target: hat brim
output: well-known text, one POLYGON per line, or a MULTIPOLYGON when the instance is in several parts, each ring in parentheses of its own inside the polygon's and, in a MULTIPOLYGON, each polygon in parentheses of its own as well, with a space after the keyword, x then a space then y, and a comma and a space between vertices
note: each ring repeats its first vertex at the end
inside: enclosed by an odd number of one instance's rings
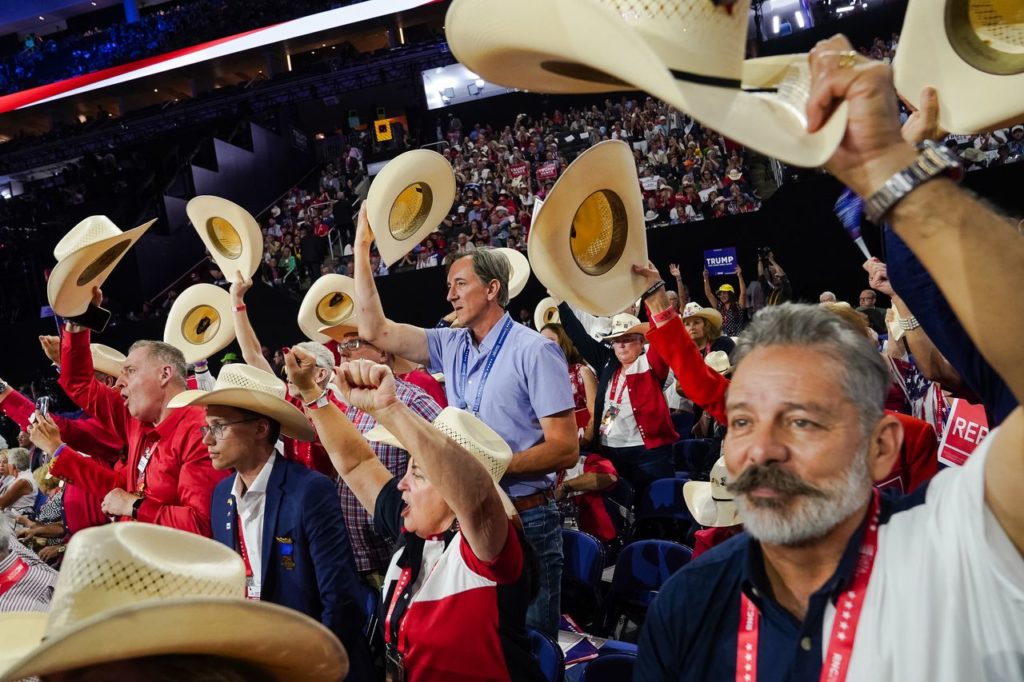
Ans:
POLYGON ((632 271, 632 265, 648 262, 646 234, 641 194, 634 160, 629 145, 619 141, 604 141, 585 151, 567 167, 535 214, 528 242, 528 257, 534 274, 552 293, 594 315, 611 316, 630 306, 647 288, 646 280, 632 271), (572 252, 570 230, 576 213, 587 198, 600 191, 604 191, 618 198, 626 231, 621 253, 611 265, 602 267, 597 274, 588 273, 579 266, 572 252))
POLYGON ((560 323, 560 317, 557 308, 559 302, 554 298, 549 296, 541 300, 535 308, 534 315, 534 326, 537 331, 541 331, 546 324, 553 323, 560 323), (548 315, 550 310, 554 310, 553 315, 549 317, 548 315))
POLYGON ((358 326, 345 324, 334 326, 322 326, 317 328, 317 332, 329 338, 339 342, 343 342, 347 336, 354 334, 358 335, 358 326))
POLYGON ((87 310, 92 298, 92 289, 102 285, 129 250, 157 220, 153 219, 144 224, 115 236, 100 240, 69 254, 55 265, 47 282, 47 295, 50 306, 56 314, 65 317, 72 317, 83 314, 87 310), (98 260, 104 264, 94 273, 89 272, 89 268, 98 260), (87 275, 93 275, 86 279, 82 278, 87 275))
POLYGON ((684 321, 689 318, 696 317, 703 319, 715 327, 716 330, 720 330, 723 323, 722 315, 717 310, 710 308, 701 308, 701 311, 688 315, 684 314, 683 317, 684 321))
POLYGON ((188 364, 212 357, 229 345, 235 338, 234 321, 230 293, 212 284, 202 283, 190 286, 176 298, 169 312, 164 331, 164 341, 181 350, 188 364), (201 342, 197 343, 187 338, 184 326, 193 312, 204 306, 210 308, 217 317, 215 331, 201 342))
POLYGON ((263 255, 263 237, 259 225, 253 216, 241 206, 221 197, 209 195, 201 195, 193 198, 186 204, 186 212, 190 221, 226 279, 230 281, 234 281, 236 271, 240 271, 245 277, 252 277, 259 268, 263 255), (208 221, 216 217, 222 218, 232 227, 238 238, 238 253, 226 249, 216 242, 208 221))
POLYGON ((386 164, 373 180, 367 195, 368 217, 382 261, 389 267, 399 260, 435 230, 449 212, 456 196, 456 183, 453 167, 442 155, 430 150, 418 149, 403 153, 386 164), (394 202, 404 190, 418 183, 428 186, 431 195, 429 209, 419 225, 412 233, 405 235, 394 234, 391 224, 391 213, 394 202))
POLYGON ((517 250, 505 247, 495 248, 495 250, 504 254, 509 261, 510 266, 509 289, 509 300, 512 300, 522 292, 528 282, 531 270, 527 257, 517 250))
POLYGON ((734 501, 722 500, 715 500, 712 495, 712 486, 711 482, 691 481, 684 484, 683 489, 684 500, 689 511, 698 524, 705 527, 728 527, 741 524, 738 507, 734 501))
POLYGON ((356 320, 357 311, 354 279, 345 275, 330 273, 320 277, 314 282, 306 293, 301 303, 297 318, 298 327, 308 339, 321 343, 326 343, 332 339, 341 340, 323 331, 321 327, 351 326, 356 320), (321 311, 321 304, 329 297, 333 297, 336 293, 348 298, 349 313, 341 313, 339 317, 329 316, 321 311))
POLYGON ((793 165, 812 167, 823 165, 832 155, 845 134, 847 113, 844 102, 820 130, 812 134, 806 131, 805 96, 809 89, 809 70, 806 53, 747 60, 742 63, 742 88, 720 87, 676 79, 642 34, 603 4, 585 0, 562 0, 555 4, 540 0, 456 0, 450 7, 445 21, 449 46, 459 62, 488 81, 501 85, 552 94, 594 93, 641 89, 685 112, 738 143, 793 165), (543 67, 554 62, 583 68, 570 70, 590 78, 574 77, 543 67), (510 26, 529 26, 529 30, 508 30, 510 26), (533 20, 544 15, 543 23, 533 20), (796 102, 786 98, 794 94, 796 102))
POLYGON ((243 661, 264 670, 278 680, 285 682, 299 678, 311 681, 333 682, 344 677, 348 669, 347 653, 337 637, 321 624, 298 611, 266 602, 250 602, 243 599, 192 598, 149 602, 114 610, 86 620, 69 629, 45 635, 46 614, 0 613, 0 631, 4 632, 5 642, 0 682, 7 682, 118 661, 157 655, 180 654, 208 655, 243 661))
POLYGON ((248 410, 263 415, 280 423, 282 434, 301 441, 312 441, 315 437, 315 431, 303 413, 287 401, 256 390, 241 388, 226 388, 211 391, 187 390, 173 397, 168 403, 167 407, 176 408, 191 406, 222 405, 248 410))
POLYGON ((94 371, 99 372, 116 378, 122 373, 125 356, 111 347, 101 344, 91 344, 90 348, 94 371))
MULTIPOLYGON (((1024 55, 1002 53, 974 37, 967 17, 946 16, 955 11, 948 2, 912 0, 908 5, 893 66, 895 85, 898 92, 915 106, 919 106, 921 91, 926 86, 935 87, 939 93, 939 127, 954 134, 972 134, 999 129, 1021 121, 1024 116, 1024 55), (959 55, 952 40, 964 40, 964 52, 977 61, 978 66, 973 66, 959 55), (961 26, 965 34, 951 39, 946 27, 961 26), (1011 71, 1004 76, 999 71, 1011 71)), ((965 15, 968 3, 952 3, 962 5, 965 15)))
POLYGON ((650 328, 650 324, 645 322, 637 325, 634 325, 623 331, 612 334, 602 337, 604 341, 613 341, 624 336, 636 334, 642 335, 646 335, 650 328))

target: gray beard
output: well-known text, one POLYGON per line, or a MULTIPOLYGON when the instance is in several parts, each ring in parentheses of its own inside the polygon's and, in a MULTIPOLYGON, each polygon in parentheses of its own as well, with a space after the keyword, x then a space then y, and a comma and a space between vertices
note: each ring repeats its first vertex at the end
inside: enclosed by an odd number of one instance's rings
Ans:
POLYGON ((736 500, 745 530, 754 538, 763 543, 786 546, 797 545, 822 538, 857 511, 865 502, 873 484, 867 461, 867 448, 865 447, 835 481, 821 489, 826 493, 826 497, 797 496, 783 507, 753 504, 744 494, 737 495, 736 500))

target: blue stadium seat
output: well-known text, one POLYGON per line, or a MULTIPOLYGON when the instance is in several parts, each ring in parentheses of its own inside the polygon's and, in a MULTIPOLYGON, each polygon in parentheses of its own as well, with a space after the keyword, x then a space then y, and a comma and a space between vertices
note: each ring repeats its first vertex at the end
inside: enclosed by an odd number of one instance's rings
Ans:
POLYGON ((604 633, 629 641, 624 635, 630 623, 635 623, 637 627, 633 632, 637 634, 646 614, 647 609, 663 583, 691 559, 692 549, 677 543, 664 540, 640 540, 624 547, 617 560, 602 629, 604 633))
POLYGON ((549 682, 562 682, 565 670, 564 655, 558 644, 548 636, 532 628, 527 628, 532 651, 539 664, 541 671, 549 682))
POLYGON ((633 670, 636 660, 636 655, 624 653, 603 654, 587 663, 578 682, 628 682, 633 679, 633 670))
POLYGON ((680 439, 685 439, 689 438, 694 424, 694 417, 693 413, 685 412, 671 414, 671 419, 674 427, 680 439))
POLYGON ((561 610, 571 616, 576 622, 585 627, 592 622, 599 612, 601 599, 601 582, 602 572, 605 566, 605 551, 600 541, 586 533, 571 529, 562 529, 564 559, 562 577, 561 610))

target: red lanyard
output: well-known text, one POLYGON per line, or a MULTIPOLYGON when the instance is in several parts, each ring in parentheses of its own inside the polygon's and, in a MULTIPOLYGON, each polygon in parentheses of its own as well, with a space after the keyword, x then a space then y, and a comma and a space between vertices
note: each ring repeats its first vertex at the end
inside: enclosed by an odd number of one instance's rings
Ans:
POLYGON ((0 576, 0 596, 2 596, 28 574, 28 566, 22 558, 18 557, 11 566, 6 569, 0 576))
MULTIPOLYGON (((828 647, 821 671, 820 682, 843 682, 846 678, 860 615, 877 551, 880 504, 880 494, 875 488, 869 512, 869 521, 859 550, 857 563, 849 589, 843 592, 836 605, 836 612, 828 647)), ((757 657, 760 614, 752 601, 741 590, 740 601, 740 620, 737 637, 736 682, 751 682, 757 678, 757 657)))
POLYGON ((628 386, 624 374, 625 374, 621 366, 616 372, 613 377, 609 396, 612 402, 617 405, 621 405, 622 396, 628 386), (618 394, 615 393, 618 388, 618 394))
POLYGON ((397 633, 392 634, 393 627, 392 622, 392 616, 396 606, 401 598, 407 587, 411 577, 411 567, 405 567, 402 570, 397 582, 393 595, 386 617, 385 624, 386 624, 385 631, 386 643, 392 644, 400 651, 398 639, 399 640, 404 630, 405 619, 402 617, 397 633), (393 637, 395 641, 391 641, 393 637))
POLYGON ((144 451, 138 463, 137 469, 136 492, 144 493, 146 486, 146 472, 151 459, 155 451, 156 445, 151 443, 144 448, 144 451))

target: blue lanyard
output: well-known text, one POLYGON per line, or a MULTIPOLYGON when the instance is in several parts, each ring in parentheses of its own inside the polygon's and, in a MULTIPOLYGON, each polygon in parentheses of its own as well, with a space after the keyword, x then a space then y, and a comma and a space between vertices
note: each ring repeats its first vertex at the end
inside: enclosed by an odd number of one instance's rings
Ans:
MULTIPOLYGON (((488 356, 478 387, 472 410, 473 415, 478 415, 482 401, 484 387, 498 354, 503 346, 506 339, 513 326, 513 322, 509 316, 505 322, 493 347, 488 356)), ((459 392, 460 396, 460 409, 466 410, 467 404, 465 400, 468 376, 468 367, 469 345, 473 340, 469 338, 462 354, 459 392)))

